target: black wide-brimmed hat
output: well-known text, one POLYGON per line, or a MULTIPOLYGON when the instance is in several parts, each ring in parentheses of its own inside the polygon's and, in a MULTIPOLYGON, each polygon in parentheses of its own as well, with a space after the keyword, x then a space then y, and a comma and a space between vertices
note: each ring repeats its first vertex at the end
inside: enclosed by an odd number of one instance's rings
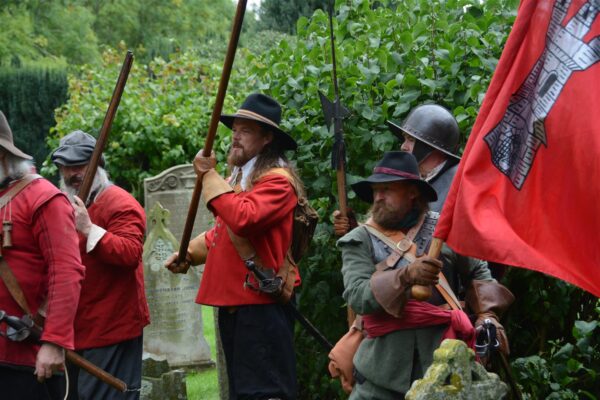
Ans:
POLYGON ((373 195, 372 184, 377 183, 383 183, 399 181, 407 181, 415 184, 428 202, 437 201, 437 194, 434 188, 420 177, 416 158, 410 153, 402 151, 392 151, 385 153, 382 160, 378 162, 373 171, 373 174, 364 180, 351 185, 358 197, 362 200, 369 203, 374 203, 373 195))
POLYGON ((0 113, 0 146, 9 152, 16 156, 31 161, 32 157, 18 149, 14 144, 12 131, 5 116, 1 110, 0 113))
MULTIPOLYGON (((80 130, 76 130, 68 134, 60 139, 59 146, 51 155, 52 162, 61 166, 78 166, 88 164, 90 160, 96 144, 96 139, 91 135, 80 130)), ((104 159, 102 155, 99 165, 104 166, 104 159)))
POLYGON ((231 129, 233 124, 234 119, 238 118, 256 121, 274 132, 274 140, 278 141, 284 150, 296 150, 297 144, 293 138, 279 127, 281 120, 281 106, 277 101, 266 95, 258 93, 255 93, 248 96, 238 111, 234 114, 220 116, 220 121, 231 129))

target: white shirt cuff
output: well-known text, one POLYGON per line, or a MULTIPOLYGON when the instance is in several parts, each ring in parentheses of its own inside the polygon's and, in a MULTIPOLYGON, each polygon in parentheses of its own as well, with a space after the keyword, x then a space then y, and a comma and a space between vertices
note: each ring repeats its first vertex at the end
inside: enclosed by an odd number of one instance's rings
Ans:
POLYGON ((93 223, 87 238, 86 248, 86 252, 89 253, 94 249, 99 241, 100 241, 107 231, 104 229, 94 224, 93 223))

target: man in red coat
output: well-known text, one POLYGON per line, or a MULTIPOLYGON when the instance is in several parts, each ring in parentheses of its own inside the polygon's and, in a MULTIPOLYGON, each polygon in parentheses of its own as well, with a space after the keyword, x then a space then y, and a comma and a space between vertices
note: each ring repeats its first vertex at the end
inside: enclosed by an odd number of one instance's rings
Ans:
POLYGON ((30 310, 25 311, 9 291, 4 271, 0 280, 0 310, 6 313, 2 317, 11 316, 21 318, 27 313, 45 315, 45 323, 40 346, 29 340, 15 341, 17 337, 8 330, 7 325, 0 322, 0 397, 7 400, 38 399, 58 399, 64 397, 64 376, 52 375, 63 367, 65 359, 64 349, 74 349, 73 322, 77 307, 84 270, 77 245, 77 237, 72 208, 66 196, 45 179, 31 173, 34 169, 30 156, 14 147, 12 133, 3 113, 0 112, 0 201, 3 205, 0 210, 5 226, 12 226, 10 233, 4 232, 5 242, 9 234, 13 245, 2 247, 2 259, 8 266, 8 274, 14 276, 25 299, 24 306, 30 310), (31 180, 30 184, 23 186, 23 182, 31 180), (23 187, 17 194, 15 187, 23 187))
POLYGON ((52 154, 52 161, 58 166, 61 177, 61 187, 70 197, 74 207, 82 260, 86 268, 86 277, 83 282, 80 301, 75 321, 75 349, 96 365, 124 381, 131 390, 125 396, 83 371, 70 373, 77 381, 79 399, 138 398, 141 384, 141 363, 143 347, 142 331, 149 322, 149 312, 145 297, 142 256, 145 227, 145 214, 143 208, 129 193, 110 182, 104 169, 99 166, 88 198, 84 201, 75 195, 79 189, 96 142, 95 138, 83 131, 74 131, 62 138, 59 146, 52 154))
POLYGON ((194 161, 196 173, 202 178, 204 200, 216 218, 214 227, 191 241, 185 263, 178 266, 173 255, 165 264, 172 272, 186 272, 190 265, 206 263, 197 299, 198 303, 218 307, 219 328, 227 365, 230 399, 295 399, 297 395, 295 359, 293 344, 293 319, 289 306, 280 304, 270 295, 258 289, 256 277, 249 272, 244 259, 257 264, 266 272, 277 273, 283 265, 292 240, 293 213, 298 199, 293 183, 300 184, 299 179, 285 157, 284 151, 296 149, 296 142, 278 127, 281 117, 281 107, 274 99, 261 94, 251 94, 234 115, 221 115, 221 122, 232 129, 232 143, 227 162, 233 169, 229 183, 213 169, 216 162, 214 156, 202 157, 200 151, 194 161), (249 241, 252 251, 242 256, 231 239, 249 241))

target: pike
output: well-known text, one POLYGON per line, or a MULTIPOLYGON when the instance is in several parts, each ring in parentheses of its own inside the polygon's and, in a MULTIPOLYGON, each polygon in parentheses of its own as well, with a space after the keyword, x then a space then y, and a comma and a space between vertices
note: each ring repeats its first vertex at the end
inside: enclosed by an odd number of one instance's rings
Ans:
POLYGON ((346 161, 346 151, 343 133, 343 119, 349 115, 349 111, 341 104, 338 85, 334 34, 333 29, 333 9, 334 5, 332 1, 328 11, 332 64, 332 76, 335 100, 332 103, 320 90, 319 93, 326 124, 330 130, 333 124, 334 140, 332 154, 332 168, 336 170, 338 199, 340 214, 343 217, 347 217, 347 208, 346 173, 345 169, 346 161))
MULTIPOLYGON (((245 12, 247 0, 240 0, 238 3, 233 23, 232 30, 220 81, 217 95, 204 148, 202 153, 204 157, 209 157, 211 153, 227 88, 232 67, 241 30, 245 12)), ((196 216, 202 191, 202 181, 199 177, 195 183, 181 240, 178 256, 176 263, 180 264, 184 263, 192 232, 193 226, 196 216)))
MULTIPOLYGON (((329 130, 333 124, 334 141, 332 151, 331 165, 336 172, 336 179, 340 216, 345 218, 348 214, 347 205, 346 172, 346 150, 343 133, 343 119, 351 113, 341 103, 337 75, 337 71, 335 47, 335 40, 333 28, 333 16, 334 0, 329 5, 328 13, 332 66, 332 77, 335 98, 333 102, 328 99, 320 90, 319 95, 326 122, 329 130)), ((351 326, 356 316, 352 309, 348 306, 347 313, 348 326, 351 326)))
POLYGON ((97 141, 86 170, 82 183, 78 192, 78 197, 85 203, 86 203, 103 153, 120 101, 133 61, 133 52, 127 51, 117 82, 98 137, 97 141))

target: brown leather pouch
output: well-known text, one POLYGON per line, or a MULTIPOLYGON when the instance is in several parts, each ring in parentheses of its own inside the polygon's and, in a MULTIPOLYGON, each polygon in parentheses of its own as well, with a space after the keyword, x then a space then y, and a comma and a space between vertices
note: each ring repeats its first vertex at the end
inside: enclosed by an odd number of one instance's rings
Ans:
POLYGON ((343 390, 347 393, 351 392, 355 382, 353 374, 354 367, 353 362, 353 358, 360 344, 364 338, 364 334, 362 328, 362 317, 358 315, 347 333, 338 340, 329 354, 330 361, 328 367, 330 374, 333 378, 340 378, 343 390))

